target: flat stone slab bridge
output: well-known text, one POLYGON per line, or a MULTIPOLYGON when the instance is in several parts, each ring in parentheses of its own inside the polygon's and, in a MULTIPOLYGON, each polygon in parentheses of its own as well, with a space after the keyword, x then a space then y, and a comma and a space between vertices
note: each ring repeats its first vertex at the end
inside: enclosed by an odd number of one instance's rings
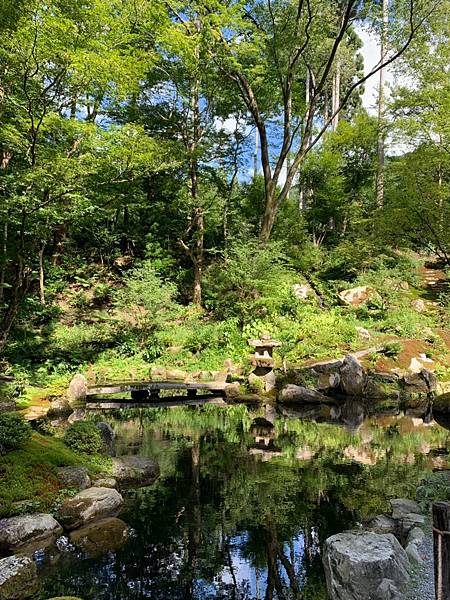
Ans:
POLYGON ((86 400, 88 408, 104 408, 152 406, 160 407, 184 404, 191 405, 220 402, 219 396, 224 395, 228 383, 220 381, 208 382, 162 381, 147 381, 114 383, 91 386, 87 387, 86 400), (160 391, 187 391, 187 395, 182 398, 171 399, 170 397, 160 399, 159 395, 160 391), (105 399, 100 397, 107 395, 117 395, 131 394, 131 401, 121 398, 115 398, 105 399), (203 396, 196 396, 200 391, 203 396), (208 392, 207 396, 203 395, 208 392))

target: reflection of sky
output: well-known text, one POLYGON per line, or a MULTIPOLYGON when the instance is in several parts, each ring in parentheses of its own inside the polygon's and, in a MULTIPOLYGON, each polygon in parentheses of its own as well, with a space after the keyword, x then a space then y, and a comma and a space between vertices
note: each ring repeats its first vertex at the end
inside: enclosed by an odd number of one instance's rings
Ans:
MULTIPOLYGON (((231 538, 230 543, 231 559, 234 576, 239 587, 247 582, 251 596, 258 599, 264 597, 265 592, 267 585, 268 572, 267 567, 257 569, 248 558, 243 556, 239 548, 247 542, 247 537, 245 534, 231 538)), ((288 544, 284 544, 283 551, 288 560, 292 563, 299 583, 304 582, 304 573, 302 564, 305 558, 305 542, 303 533, 301 531, 293 540, 292 547, 288 544)), ((217 578, 217 582, 221 582, 230 585, 234 583, 233 575, 229 567, 225 567, 217 578)), ((289 586, 289 579, 285 570, 280 561, 277 561, 278 572, 283 585, 289 586)), ((318 552, 318 548, 314 547, 314 552, 318 552)), ((315 536, 313 531, 313 541, 315 536)))

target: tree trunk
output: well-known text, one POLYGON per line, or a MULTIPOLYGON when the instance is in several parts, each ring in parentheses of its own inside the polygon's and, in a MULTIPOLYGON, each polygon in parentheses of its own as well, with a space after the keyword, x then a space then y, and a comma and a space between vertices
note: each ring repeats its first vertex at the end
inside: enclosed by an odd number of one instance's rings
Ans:
POLYGON ((45 285, 44 262, 44 258, 45 242, 43 242, 39 251, 39 285, 40 299, 41 305, 46 305, 45 296, 45 285))
POLYGON ((9 217, 5 216, 5 220, 3 228, 3 236, 2 255, 2 259, 0 273, 0 303, 3 302, 4 294, 4 290, 6 278, 7 251, 8 235, 8 218, 9 217))
POLYGON ((336 64, 336 71, 333 77, 333 83, 332 106, 332 113, 333 117, 332 122, 332 131, 336 131, 339 121, 340 92, 341 80, 341 63, 338 57, 336 64))
MULTIPOLYGON (((384 177, 385 155, 385 108, 386 104, 385 91, 385 68, 380 68, 378 108, 378 160, 376 180, 376 207, 381 208, 384 203, 384 177)), ((387 50, 388 12, 388 0, 383 0, 382 10, 383 12, 383 21, 381 39, 381 62, 385 61, 387 50)))

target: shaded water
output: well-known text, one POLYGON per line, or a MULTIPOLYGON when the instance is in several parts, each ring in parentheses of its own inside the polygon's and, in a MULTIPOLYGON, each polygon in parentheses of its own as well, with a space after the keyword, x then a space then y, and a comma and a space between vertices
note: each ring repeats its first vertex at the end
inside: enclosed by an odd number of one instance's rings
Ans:
POLYGON ((270 406, 251 413, 243 406, 124 411, 99 417, 113 425, 117 435, 118 454, 134 454, 155 457, 161 465, 161 477, 153 486, 127 494, 126 510, 120 517, 133 528, 127 542, 118 550, 102 552, 98 547, 91 557, 70 546, 53 560, 43 560, 41 567, 44 584, 43 598, 60 595, 77 595, 85 600, 178 599, 286 599, 323 600, 326 596, 320 552, 323 542, 329 535, 361 523, 367 517, 387 510, 389 497, 414 496, 416 486, 427 471, 444 466, 449 432, 432 422, 402 415, 389 415, 367 418, 364 407, 349 401, 341 409, 316 408, 276 415, 270 406))

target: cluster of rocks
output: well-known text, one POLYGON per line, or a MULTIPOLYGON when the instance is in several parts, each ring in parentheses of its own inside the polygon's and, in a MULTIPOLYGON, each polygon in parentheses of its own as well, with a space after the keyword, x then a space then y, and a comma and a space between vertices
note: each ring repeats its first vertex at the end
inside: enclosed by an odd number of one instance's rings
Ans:
POLYGON ((417 372, 413 372, 402 375, 394 373, 369 373, 360 362, 358 355, 351 354, 340 360, 334 360, 316 363, 297 371, 291 371, 285 374, 280 372, 277 377, 278 397, 279 402, 289 404, 327 403, 337 396, 349 396, 362 398, 385 399, 400 399, 401 395, 420 397, 424 397, 436 390, 437 382, 435 375, 423 367, 417 372))
POLYGON ((396 499, 391 501, 392 515, 379 515, 367 523, 364 530, 348 531, 332 536, 326 540, 323 552, 323 561, 330 600, 405 600, 402 590, 410 578, 411 567, 423 562, 419 548, 424 539, 424 533, 421 527, 425 521, 416 502, 405 499, 396 499))
POLYGON ((56 515, 39 513, 16 516, 0 520, 0 556, 8 555, 0 561, 0 600, 19 600, 30 597, 36 593, 39 585, 36 565, 31 556, 38 550, 53 547, 62 534, 68 535, 69 542, 92 556, 107 551, 116 550, 122 546, 128 535, 128 526, 118 518, 124 503, 123 497, 119 490, 150 485, 160 474, 158 463, 149 458, 130 456, 113 459, 112 474, 99 477, 93 481, 84 467, 62 467, 58 469, 59 480, 66 487, 80 490, 75 496, 68 498, 63 502, 56 515))

